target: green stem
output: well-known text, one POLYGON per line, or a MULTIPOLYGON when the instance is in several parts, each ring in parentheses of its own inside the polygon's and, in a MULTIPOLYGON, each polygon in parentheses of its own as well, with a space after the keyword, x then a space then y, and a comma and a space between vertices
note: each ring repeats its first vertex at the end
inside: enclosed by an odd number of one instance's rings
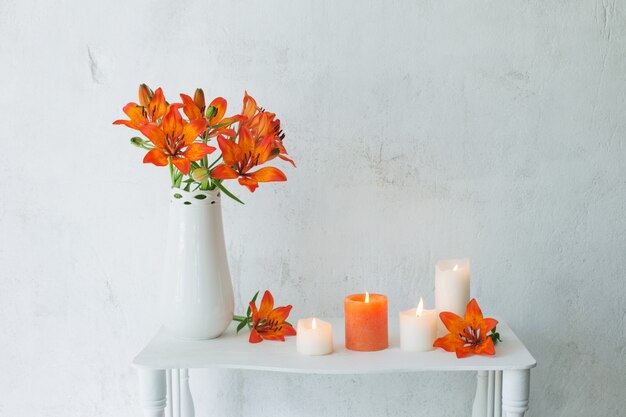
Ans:
POLYGON ((248 319, 247 317, 238 315, 234 315, 233 318, 234 321, 242 322, 243 321, 247 321, 248 319))
POLYGON ((206 168, 209 170, 217 164, 222 158, 222 156, 219 157, 209 166, 206 168))
POLYGON ((174 167, 172 163, 171 162, 171 157, 168 162, 169 164, 169 168, 172 184, 172 188, 175 188, 175 180, 174 167))

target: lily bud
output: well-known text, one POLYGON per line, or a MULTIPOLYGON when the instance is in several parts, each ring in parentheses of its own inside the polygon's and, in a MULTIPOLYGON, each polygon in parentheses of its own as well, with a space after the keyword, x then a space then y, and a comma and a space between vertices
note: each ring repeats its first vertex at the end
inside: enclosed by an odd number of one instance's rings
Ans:
POLYGON ((198 168, 194 170, 193 169, 192 175, 191 175, 194 180, 200 182, 206 181, 209 177, 209 173, 208 169, 204 168, 198 168))
POLYGON ((214 106, 209 106, 206 111, 206 119, 209 120, 217 113, 217 108, 214 106))
POLYGON ((194 95, 194 102, 201 112, 204 112, 204 110, 206 106, 205 102, 205 98, 203 90, 201 88, 197 88, 194 95))
POLYGON ((150 101, 150 99, 152 95, 150 88, 145 84, 141 84, 139 87, 139 97, 140 105, 144 107, 147 107, 150 101))
POLYGON ((131 144, 136 146, 139 147, 143 147, 144 143, 144 139, 138 137, 134 137, 130 139, 131 144))

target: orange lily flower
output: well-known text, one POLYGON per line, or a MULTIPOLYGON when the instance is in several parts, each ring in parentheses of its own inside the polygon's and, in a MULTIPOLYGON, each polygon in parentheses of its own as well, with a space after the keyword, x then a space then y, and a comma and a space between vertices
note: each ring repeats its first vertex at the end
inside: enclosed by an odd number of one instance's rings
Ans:
POLYGON ((241 125, 248 128, 252 131, 255 141, 261 140, 270 135, 274 136, 275 142, 275 147, 280 151, 270 157, 271 160, 277 156, 290 163, 295 167, 294 161, 287 156, 287 152, 283 144, 283 140, 285 136, 280 126, 280 120, 275 118, 275 113, 268 112, 258 106, 254 98, 249 95, 246 90, 244 97, 242 114, 243 118, 241 125))
POLYGON ((140 130, 140 127, 148 123, 155 123, 167 113, 168 106, 161 88, 157 89, 154 94, 150 95, 150 90, 145 84, 141 84, 139 88, 139 98, 140 104, 132 102, 123 107, 123 111, 131 120, 117 120, 112 123, 116 125, 122 124, 133 129, 140 130))
POLYGON ((273 340, 284 341, 286 336, 292 336, 296 335, 296 331, 289 323, 285 322, 292 308, 290 305, 274 308, 274 300, 272 295, 269 291, 265 291, 258 311, 255 302, 251 301, 249 305, 252 313, 252 327, 249 339, 249 343, 258 343, 264 340, 273 340))
POLYGON ((497 320, 490 318, 483 319, 482 312, 476 300, 472 299, 467 305, 465 314, 463 318, 451 312, 444 312, 440 313, 440 318, 450 333, 434 341, 433 346, 442 348, 447 351, 456 353, 457 358, 462 358, 474 354, 491 355, 495 355, 495 347, 492 338, 488 334, 498 324, 497 320))
POLYGON ((220 136, 217 139, 225 163, 216 166, 211 172, 211 177, 222 180, 239 178, 239 183, 245 186, 253 193, 257 187, 259 182, 286 181, 287 179, 284 173, 276 167, 264 167, 254 172, 250 172, 251 169, 268 161, 280 151, 274 146, 274 136, 267 136, 259 142, 255 141, 250 130, 244 127, 239 127, 239 144, 233 141, 220 136))
POLYGON ((158 166, 167 166, 169 161, 180 170, 183 174, 188 175, 192 161, 196 161, 213 152, 216 148, 202 143, 194 142, 199 135, 206 130, 205 119, 198 119, 188 122, 182 119, 177 107, 170 106, 161 123, 157 124, 152 122, 140 126, 140 130, 152 143, 155 147, 146 154, 143 163, 152 163, 158 166))

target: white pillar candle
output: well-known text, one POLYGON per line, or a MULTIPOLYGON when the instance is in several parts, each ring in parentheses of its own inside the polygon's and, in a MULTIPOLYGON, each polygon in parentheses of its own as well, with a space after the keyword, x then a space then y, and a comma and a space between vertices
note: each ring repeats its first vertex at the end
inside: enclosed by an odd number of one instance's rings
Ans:
POLYGON ((297 328, 297 351, 302 354, 307 355, 323 355, 331 353, 333 350, 332 325, 330 323, 314 318, 298 319, 297 328))
POLYGON ((436 310, 427 310, 423 309, 423 301, 421 298, 418 307, 408 310, 399 312, 400 326, 400 340, 401 350, 406 351, 428 351, 433 349, 433 344, 435 340, 437 331, 437 317, 436 310))
MULTIPOLYGON (((470 264, 469 259, 462 259, 442 260, 436 263, 435 292, 437 315, 443 311, 452 312, 463 317, 468 303, 470 299, 470 264)), ((438 319, 440 332, 445 332, 445 327, 442 322, 438 319)))

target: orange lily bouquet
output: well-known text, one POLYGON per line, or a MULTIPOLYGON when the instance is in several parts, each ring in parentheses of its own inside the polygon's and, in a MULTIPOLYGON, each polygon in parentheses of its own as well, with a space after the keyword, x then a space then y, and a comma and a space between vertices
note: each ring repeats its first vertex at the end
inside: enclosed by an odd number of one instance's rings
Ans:
POLYGON ((254 98, 245 93, 242 112, 226 118, 227 102, 223 97, 217 97, 206 107, 203 89, 197 88, 193 97, 180 93, 181 103, 167 103, 161 88, 154 91, 145 84, 139 86, 139 103, 131 102, 122 108, 130 120, 116 120, 114 124, 120 124, 139 131, 146 138, 134 137, 130 140, 133 145, 148 151, 142 162, 160 166, 169 166, 172 188, 181 188, 187 191, 220 189, 227 195, 241 203, 223 184, 224 180, 236 179, 253 193, 261 182, 286 181, 286 176, 280 169, 270 166, 261 166, 277 158, 296 165, 288 156, 283 144, 284 134, 276 115, 258 106, 254 98), (209 144, 214 137, 222 154, 210 162, 208 156, 218 149, 209 144))
POLYGON ((439 316, 447 329, 449 333, 443 337, 436 339, 433 346, 441 348, 449 352, 455 352, 458 358, 463 358, 473 354, 486 355, 495 355, 495 344, 500 341, 500 336, 496 330, 497 320, 490 318, 484 318, 476 299, 472 299, 467 305, 465 314, 463 318, 451 312, 441 312, 439 316))
POLYGON ((235 315, 233 319, 241 323, 237 327, 237 333, 247 326, 250 330, 249 343, 258 343, 264 340, 284 341, 286 336, 296 336, 296 331, 290 323, 286 321, 293 306, 290 305, 274 308, 274 300, 271 292, 266 290, 264 294, 259 308, 255 305, 259 292, 256 293, 250 302, 247 311, 246 316, 239 316, 235 315))

